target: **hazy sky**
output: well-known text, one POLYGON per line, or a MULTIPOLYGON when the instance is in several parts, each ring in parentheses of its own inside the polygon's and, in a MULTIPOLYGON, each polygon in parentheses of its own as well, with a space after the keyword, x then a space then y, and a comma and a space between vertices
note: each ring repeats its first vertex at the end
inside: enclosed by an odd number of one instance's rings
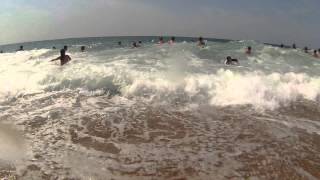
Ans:
POLYGON ((154 35, 201 36, 217 38, 238 39, 251 39, 274 43, 285 43, 290 44, 294 42, 302 46, 306 45, 320 48, 320 0, 1 0, 0 11, 0 44, 28 41, 74 37, 111 36, 124 35, 154 35))

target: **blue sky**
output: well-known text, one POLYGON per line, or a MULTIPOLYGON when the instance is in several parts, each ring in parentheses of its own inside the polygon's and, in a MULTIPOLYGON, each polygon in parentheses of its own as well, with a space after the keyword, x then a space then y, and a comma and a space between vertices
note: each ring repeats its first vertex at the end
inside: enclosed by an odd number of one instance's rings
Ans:
POLYGON ((295 42, 301 46, 320 47, 320 25, 319 21, 320 13, 319 9, 320 5, 320 0, 78 0, 2 0, 0 8, 0 44, 37 40, 73 37, 104 36, 131 35, 154 35, 203 36, 217 38, 244 39, 252 39, 266 42, 291 44, 295 42))

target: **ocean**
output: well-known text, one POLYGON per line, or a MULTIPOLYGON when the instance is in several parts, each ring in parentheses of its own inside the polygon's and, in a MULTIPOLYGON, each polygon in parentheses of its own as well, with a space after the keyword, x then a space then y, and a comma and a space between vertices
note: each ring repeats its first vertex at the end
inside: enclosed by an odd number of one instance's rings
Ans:
POLYGON ((80 38, 23 43, 24 51, 15 52, 21 44, 0 46, 5 53, 0 55, 0 178, 19 179, 111 179, 118 180, 189 179, 194 180, 247 179, 320 179, 320 59, 315 58, 299 49, 280 48, 253 41, 239 41, 208 39, 206 48, 197 47, 196 38, 178 38, 175 44, 156 45, 158 37, 105 37, 103 38, 80 38), (61 67, 59 61, 49 62, 59 56, 59 51, 65 44, 69 47, 67 53, 73 60, 61 67), (228 55, 238 59, 240 64, 236 66, 228 66, 223 63, 228 55), (143 41, 142 46, 134 49, 130 47, 131 41, 143 41), (246 46, 250 46, 254 49, 252 55, 244 54, 246 46), (86 52, 80 52, 80 46, 86 46, 86 52), (123 46, 119 47, 117 41, 121 41, 123 46))

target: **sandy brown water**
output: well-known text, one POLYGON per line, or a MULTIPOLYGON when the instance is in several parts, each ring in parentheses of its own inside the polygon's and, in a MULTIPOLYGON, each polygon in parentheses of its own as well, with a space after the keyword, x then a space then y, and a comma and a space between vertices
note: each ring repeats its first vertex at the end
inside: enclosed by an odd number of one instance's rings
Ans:
POLYGON ((0 118, 2 132, 3 147, 19 155, 8 158, 9 152, 0 156, 0 177, 12 179, 113 179, 117 180, 136 179, 148 180, 157 179, 181 180, 236 179, 271 179, 287 180, 320 179, 320 107, 318 103, 301 100, 284 107, 274 110, 258 110, 250 106, 217 107, 205 105, 186 109, 184 104, 167 105, 143 102, 138 100, 132 101, 118 97, 96 96, 87 96, 74 92, 62 93, 36 94, 2 102, 0 118))

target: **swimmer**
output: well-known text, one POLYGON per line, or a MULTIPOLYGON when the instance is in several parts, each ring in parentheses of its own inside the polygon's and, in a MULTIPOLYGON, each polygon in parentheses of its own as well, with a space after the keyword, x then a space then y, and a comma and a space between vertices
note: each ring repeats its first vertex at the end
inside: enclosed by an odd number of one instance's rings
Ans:
POLYGON ((163 37, 159 37, 158 45, 159 44, 160 45, 164 44, 164 40, 163 37))
POLYGON ((284 45, 282 44, 279 46, 282 48, 284 48, 284 45))
POLYGON ((122 42, 120 40, 118 43, 118 46, 122 47, 122 42))
POLYGON ((65 53, 68 49, 68 46, 66 44, 63 49, 65 50, 65 53))
POLYGON ((252 54, 252 50, 251 46, 248 46, 246 52, 244 52, 248 55, 251 55, 252 54))
POLYGON ((139 48, 141 46, 139 45, 135 42, 132 43, 132 48, 139 48))
POLYGON ((0 52, 0 54, 4 53, 2 49, 0 52))
POLYGON ((170 41, 168 43, 171 45, 175 43, 175 37, 171 37, 170 41))
POLYGON ((17 51, 24 51, 24 47, 21 45, 17 51))
POLYGON ((304 50, 305 53, 310 53, 308 51, 308 47, 305 47, 304 50))
POLYGON ((71 61, 71 60, 70 56, 65 54, 66 53, 65 49, 61 49, 60 53, 61 55, 57 58, 50 61, 53 61, 60 60, 61 63, 61 67, 62 66, 70 61, 71 61))
POLYGON ((296 44, 293 44, 292 47, 294 49, 296 49, 296 44))
POLYGON ((53 45, 52 49, 56 49, 55 45, 54 47, 53 45))
POLYGON ((202 37, 199 37, 198 42, 198 46, 204 48, 206 44, 205 43, 202 37))
POLYGON ((84 52, 85 50, 85 46, 81 46, 81 52, 84 52))
POLYGON ((239 63, 238 59, 233 59, 229 56, 228 56, 225 62, 226 65, 238 65, 239 63))
POLYGON ((313 57, 318 58, 319 58, 319 56, 316 49, 315 51, 314 49, 314 52, 313 57))

